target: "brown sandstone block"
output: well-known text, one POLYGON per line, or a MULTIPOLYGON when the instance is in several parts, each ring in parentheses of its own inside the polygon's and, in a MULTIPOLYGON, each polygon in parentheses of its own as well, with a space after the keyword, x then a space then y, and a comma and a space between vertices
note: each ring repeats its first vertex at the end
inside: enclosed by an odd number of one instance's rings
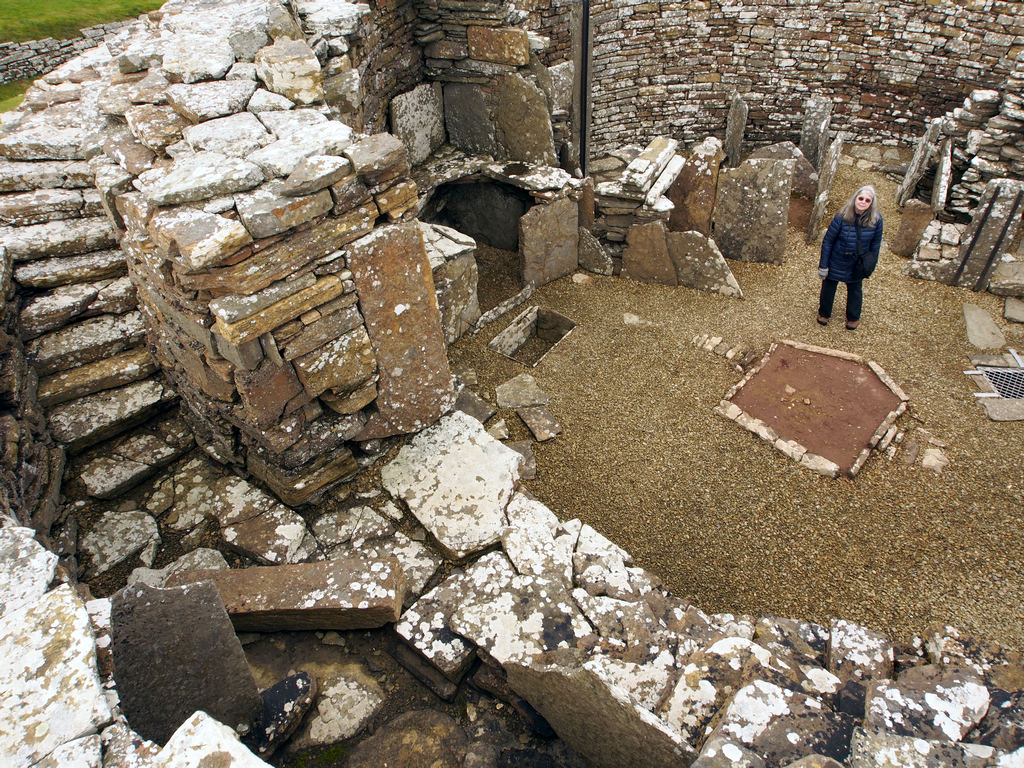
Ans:
POLYGON ((255 476, 265 483, 282 502, 290 506, 300 506, 316 493, 334 483, 354 476, 359 470, 359 466, 349 449, 342 447, 307 466, 293 472, 269 464, 258 450, 250 450, 247 457, 247 468, 255 476))
POLYGON ((513 28, 498 28, 478 26, 468 26, 467 31, 470 58, 514 66, 524 66, 529 63, 529 36, 525 30, 513 28))
POLYGON ((263 309, 258 313, 229 324, 218 319, 214 326, 217 332, 231 343, 237 345, 256 338, 272 330, 297 317, 306 311, 341 295, 343 289, 340 278, 330 275, 319 280, 312 286, 285 298, 263 309))
POLYGON ((405 575, 395 558, 377 559, 351 558, 312 563, 227 570, 209 569, 183 572, 172 577, 166 586, 176 586, 203 581, 213 581, 236 631, 338 630, 374 628, 398 620, 406 590, 405 575))

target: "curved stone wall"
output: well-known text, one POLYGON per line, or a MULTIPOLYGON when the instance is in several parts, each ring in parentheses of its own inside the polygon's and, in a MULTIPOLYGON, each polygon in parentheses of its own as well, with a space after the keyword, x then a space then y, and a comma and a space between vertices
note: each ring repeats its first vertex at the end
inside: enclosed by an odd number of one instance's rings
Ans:
POLYGON ((592 97, 591 154, 632 143, 642 144, 660 134, 686 140, 724 132, 730 94, 737 90, 750 107, 746 138, 756 143, 798 138, 805 98, 814 93, 835 100, 834 128, 851 131, 863 140, 905 139, 919 135, 925 119, 957 106, 972 88, 999 87, 1010 70, 1015 49, 1024 41, 1024 16, 1018 3, 984 0, 965 3, 890 0, 874 3, 806 0, 710 1, 681 3, 670 0, 594 0, 591 5, 592 35, 592 97))

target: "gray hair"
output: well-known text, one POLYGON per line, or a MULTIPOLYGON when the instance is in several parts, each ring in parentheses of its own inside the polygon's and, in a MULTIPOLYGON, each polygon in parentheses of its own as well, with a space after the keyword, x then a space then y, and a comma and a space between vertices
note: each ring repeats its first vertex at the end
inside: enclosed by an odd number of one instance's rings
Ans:
POLYGON ((874 226, 880 217, 878 206, 878 199, 876 189, 871 185, 865 185, 855 191, 840 210, 839 214, 846 222, 854 222, 857 216, 855 206, 856 198, 863 194, 870 194, 872 199, 871 205, 862 217, 862 219, 867 226, 874 226))

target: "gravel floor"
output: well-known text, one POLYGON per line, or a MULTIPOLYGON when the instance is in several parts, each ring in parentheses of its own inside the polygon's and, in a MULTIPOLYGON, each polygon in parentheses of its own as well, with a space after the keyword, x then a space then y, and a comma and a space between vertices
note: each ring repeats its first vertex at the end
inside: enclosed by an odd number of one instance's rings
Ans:
MULTIPOLYGON (((1002 320, 1002 299, 903 276, 903 260, 883 249, 877 273, 865 284, 865 309, 860 329, 849 333, 839 321, 824 329, 816 324, 818 243, 805 245, 802 232, 790 230, 785 266, 729 262, 745 296, 744 300, 599 276, 582 285, 565 278, 541 288, 531 301, 570 316, 578 327, 532 370, 486 349, 486 342, 505 327, 511 315, 451 347, 452 368, 475 368, 479 394, 494 403, 494 386, 527 370, 552 397, 550 409, 565 429, 563 435, 536 447, 539 475, 527 487, 563 519, 580 517, 633 553, 635 563, 659 575, 674 593, 689 597, 705 610, 798 617, 825 622, 834 616, 859 621, 903 641, 942 621, 1019 650, 1024 649, 1024 423, 991 423, 974 400, 972 383, 962 372, 971 365, 961 306, 967 302, 981 305, 996 319, 1011 347, 1024 351, 1024 327, 1002 320), (946 443, 950 463, 941 474, 873 455, 855 481, 827 479, 804 469, 711 409, 740 375, 722 358, 694 347, 691 338, 705 332, 763 351, 775 340, 787 338, 853 352, 879 363, 910 396, 910 412, 899 425, 924 427, 946 443), (651 325, 626 326, 623 313, 636 313, 651 325)), ((871 181, 878 188, 889 238, 900 220, 892 202, 896 187, 880 175, 840 167, 829 216, 857 185, 871 181)), ((502 411, 516 440, 530 436, 514 412, 502 411)), ((835 315, 840 318, 845 289, 840 288, 835 315)))

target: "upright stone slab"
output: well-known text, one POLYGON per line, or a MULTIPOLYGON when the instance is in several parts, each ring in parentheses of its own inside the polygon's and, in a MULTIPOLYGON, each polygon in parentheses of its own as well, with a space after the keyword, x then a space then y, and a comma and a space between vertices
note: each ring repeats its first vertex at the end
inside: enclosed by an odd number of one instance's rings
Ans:
POLYGON ((720 175, 714 217, 715 239, 724 257, 745 261, 781 264, 784 260, 792 168, 792 161, 766 160, 748 160, 735 169, 724 169, 720 175))
POLYGON ((913 256, 918 247, 924 232, 933 219, 933 209, 925 202, 912 198, 904 207, 898 229, 890 244, 890 249, 895 255, 907 258, 913 256))
POLYGON ((519 479, 520 455, 491 437, 477 420, 459 411, 455 411, 418 435, 400 451, 396 459, 382 469, 381 479, 388 492, 405 500, 411 512, 437 540, 448 556, 457 559, 497 542, 507 522, 504 510, 519 479))
POLYGON ((819 173, 818 190, 808 224, 806 240, 809 244, 816 239, 821 228, 828 209, 829 196, 841 155, 845 134, 840 132, 830 145, 819 173))
POLYGON ((669 257, 675 270, 677 284, 695 289, 715 292, 730 296, 742 297, 742 291, 726 261, 714 241, 699 232, 690 231, 686 232, 667 232, 666 239, 669 257))
POLYGON ((634 225, 628 231, 626 240, 627 246, 623 253, 621 277, 643 282, 656 283, 673 286, 677 284, 675 268, 669 255, 666 238, 665 224, 659 220, 651 223, 634 225))
POLYGON ((495 154, 498 146, 496 137, 494 121, 488 108, 485 94, 481 86, 472 84, 449 83, 444 86, 443 94, 445 122, 449 143, 468 154, 495 154))
POLYGON ((609 276, 614 273, 614 264, 611 257, 599 239, 586 227, 580 226, 579 231, 579 250, 578 261, 580 268, 593 273, 609 276))
POLYGON ((379 369, 377 410, 360 435, 360 440, 418 431, 435 422, 453 403, 455 399, 430 267, 419 225, 411 222, 380 228, 349 246, 348 261, 360 300, 360 305, 379 369))
POLYGON ((726 162, 729 167, 736 167, 740 164, 742 144, 749 109, 747 104, 737 92, 733 92, 730 101, 730 106, 727 119, 726 135, 724 149, 726 156, 726 162))
POLYGON ((759 159, 792 160, 794 164, 791 190, 792 194, 812 200, 816 197, 818 189, 818 174, 815 168, 793 142, 786 141, 759 148, 750 153, 749 159, 759 159))
POLYGON ((806 101, 804 118, 801 128, 801 133, 799 147, 807 159, 816 170, 820 171, 825 154, 833 107, 832 101, 826 97, 812 96, 806 101))
POLYGON ((641 765, 653 768, 667 768, 690 764, 696 754, 681 736, 648 711, 639 706, 623 689, 605 682, 591 663, 548 664, 537 660, 507 665, 506 670, 510 687, 541 713, 558 735, 597 768, 615 768, 626 765, 641 765))
POLYGON ((930 120, 924 133, 916 145, 914 154, 896 195, 896 204, 901 207, 906 204, 913 195, 920 180, 923 176, 928 167, 935 149, 935 144, 940 134, 942 118, 935 118, 930 120))
POLYGON ((952 149, 953 137, 946 137, 940 145, 938 153, 938 162, 933 183, 931 205, 936 215, 944 211, 948 199, 953 168, 952 149))
POLYGON ((34 765, 63 744, 93 733, 112 719, 97 672, 96 647, 86 607, 70 585, 62 585, 21 609, 5 616, 0 631, 0 705, 5 725, 0 728, 0 763, 18 768, 34 765))
POLYGON ((238 640, 215 586, 209 581, 172 589, 158 589, 139 584, 127 587, 112 598, 111 615, 111 648, 121 706, 133 730, 148 739, 163 744, 199 709, 233 728, 249 725, 261 706, 261 700, 238 640))
POLYGON ((1024 182, 1008 179, 995 179, 988 184, 970 223, 962 238, 959 257, 960 263, 955 284, 977 291, 986 290, 993 273, 1000 263, 1004 254, 1009 253, 1024 225, 1024 182))
POLYGON ((443 98, 441 84, 437 82, 421 84, 412 90, 394 97, 390 105, 391 128, 394 133, 405 145, 408 151, 410 164, 414 166, 421 164, 430 154, 444 143, 445 137, 443 98))
POLYGON ((507 150, 506 158, 510 160, 549 166, 557 166, 550 116, 545 96, 539 88, 517 73, 499 78, 493 86, 493 97, 495 101, 494 119, 499 139, 499 147, 507 150))
POLYGON ((567 198, 563 198, 548 205, 535 205, 520 218, 519 225, 520 249, 523 261, 523 282, 539 286, 572 273, 577 267, 579 256, 578 209, 576 202, 567 198))
POLYGON ((707 236, 711 236, 711 226, 720 169, 724 156, 721 141, 715 137, 709 137, 696 146, 668 191, 667 196, 675 206, 670 215, 668 226, 671 231, 695 231, 707 236))

